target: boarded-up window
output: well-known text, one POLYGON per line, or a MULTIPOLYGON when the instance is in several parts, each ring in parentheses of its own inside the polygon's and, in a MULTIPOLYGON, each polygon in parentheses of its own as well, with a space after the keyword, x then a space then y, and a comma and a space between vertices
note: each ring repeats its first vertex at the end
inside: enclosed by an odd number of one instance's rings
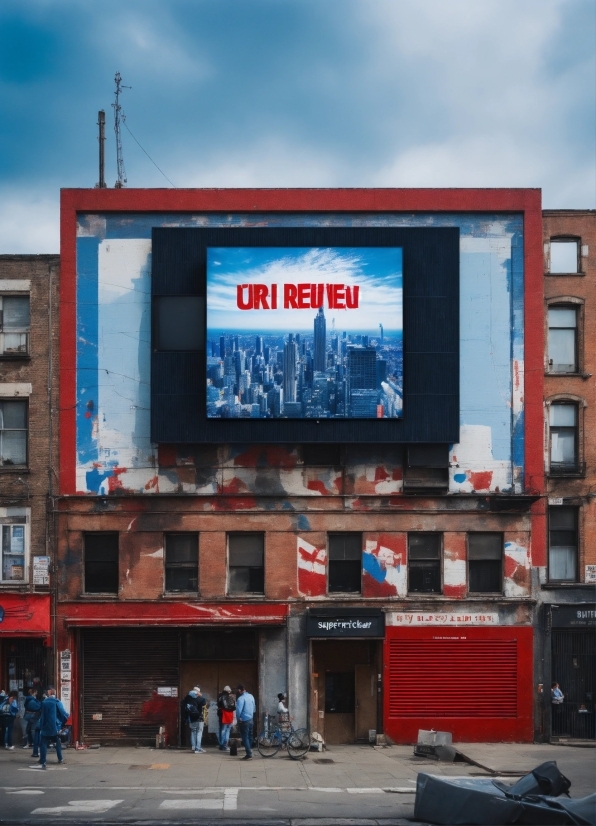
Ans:
POLYGON ((442 535, 435 533, 410 533, 408 537, 408 571, 409 583, 408 588, 409 592, 432 593, 441 593, 441 546, 442 535))
POLYGON ((470 593, 500 593, 502 589, 503 547, 503 539, 500 533, 477 532, 468 534, 468 555, 469 589, 470 593))

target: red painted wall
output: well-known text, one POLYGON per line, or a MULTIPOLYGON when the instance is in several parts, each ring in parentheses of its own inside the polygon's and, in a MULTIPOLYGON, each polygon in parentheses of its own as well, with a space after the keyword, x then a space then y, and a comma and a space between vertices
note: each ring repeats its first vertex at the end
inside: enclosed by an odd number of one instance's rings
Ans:
POLYGON ((0 593, 0 637, 6 635, 22 637, 29 636, 50 636, 50 595, 44 595, 5 593, 0 593))

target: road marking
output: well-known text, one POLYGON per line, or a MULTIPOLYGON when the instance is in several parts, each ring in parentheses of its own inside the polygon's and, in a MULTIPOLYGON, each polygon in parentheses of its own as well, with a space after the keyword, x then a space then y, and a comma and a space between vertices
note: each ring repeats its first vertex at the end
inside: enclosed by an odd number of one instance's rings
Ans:
POLYGON ((83 812, 89 814, 99 814, 107 811, 124 802, 123 800, 80 800, 76 801, 69 801, 68 805, 55 807, 39 808, 33 810, 32 815, 47 814, 64 814, 74 812, 83 812))
POLYGON ((388 787, 381 790, 387 793, 406 794, 415 794, 417 789, 406 787, 388 787))
POLYGON ((347 788, 346 791, 350 794, 380 794, 384 793, 384 790, 380 788, 347 788))
POLYGON ((159 809, 177 810, 217 809, 221 811, 224 807, 224 800, 204 799, 181 799, 179 800, 166 800, 161 803, 159 809))
POLYGON ((31 789, 23 789, 25 790, 7 791, 6 794, 31 795, 37 795, 44 794, 43 790, 31 789))
POLYGON ((236 810, 237 808, 237 801, 239 789, 237 788, 230 788, 224 790, 224 801, 223 808, 225 811, 236 810))
POLYGON ((48 766, 45 770, 38 768, 19 768, 18 771, 34 772, 39 773, 45 771, 68 771, 68 769, 63 767, 56 767, 48 766))

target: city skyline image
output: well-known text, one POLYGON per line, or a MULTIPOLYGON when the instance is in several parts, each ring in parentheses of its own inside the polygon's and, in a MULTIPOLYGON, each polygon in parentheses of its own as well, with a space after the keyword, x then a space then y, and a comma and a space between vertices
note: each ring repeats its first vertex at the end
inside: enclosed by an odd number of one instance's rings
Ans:
POLYGON ((334 248, 209 248, 207 258, 207 417, 212 418, 366 418, 399 418, 402 414, 403 383, 402 310, 403 281, 401 248, 334 248))

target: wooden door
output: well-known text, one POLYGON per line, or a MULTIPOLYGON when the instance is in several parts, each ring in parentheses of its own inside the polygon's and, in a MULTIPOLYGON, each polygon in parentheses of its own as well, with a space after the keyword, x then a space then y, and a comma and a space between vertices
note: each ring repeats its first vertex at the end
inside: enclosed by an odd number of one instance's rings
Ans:
POLYGON ((376 675, 374 665, 355 665, 355 672, 355 740, 369 740, 369 730, 377 728, 376 675))

